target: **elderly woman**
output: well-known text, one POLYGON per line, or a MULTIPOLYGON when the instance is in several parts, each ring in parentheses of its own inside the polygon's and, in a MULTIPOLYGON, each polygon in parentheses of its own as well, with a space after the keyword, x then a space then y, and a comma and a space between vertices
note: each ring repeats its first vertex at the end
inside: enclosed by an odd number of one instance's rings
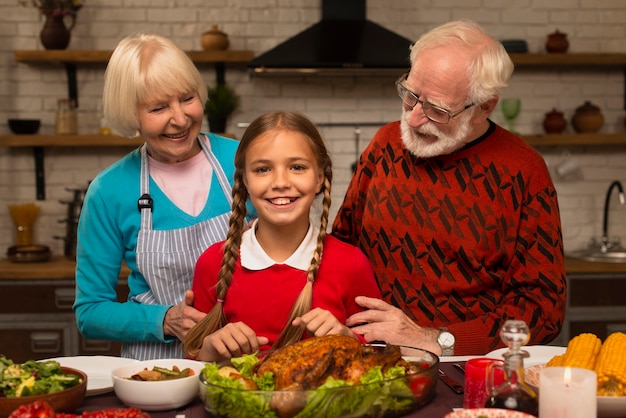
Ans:
POLYGON ((144 144, 98 174, 86 193, 78 227, 75 312, 80 332, 85 338, 122 341, 122 356, 140 359, 183 357, 180 341, 204 314, 193 308, 193 293, 190 289, 196 259, 210 244, 225 239, 231 208, 231 190, 234 167, 234 155, 239 142, 210 133, 200 133, 207 91, 205 82, 189 57, 170 40, 152 34, 136 34, 123 39, 115 49, 106 69, 103 96, 104 115, 114 131, 129 137, 140 135, 144 144), (117 302, 116 289, 122 261, 130 268, 128 300, 117 302))

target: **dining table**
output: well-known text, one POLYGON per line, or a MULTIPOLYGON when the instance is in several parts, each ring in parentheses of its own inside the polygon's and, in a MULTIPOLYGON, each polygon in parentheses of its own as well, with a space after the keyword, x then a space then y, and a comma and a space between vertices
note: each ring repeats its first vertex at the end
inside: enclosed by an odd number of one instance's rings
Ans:
MULTIPOLYGON (((405 416, 412 417, 444 418, 446 414, 463 407, 463 394, 458 394, 441 380, 437 379, 434 397, 423 407, 405 416)), ((116 396, 113 391, 92 396, 86 396, 76 413, 80 414, 84 411, 94 411, 127 407, 116 396)), ((189 404, 174 410, 162 411, 147 411, 151 417, 158 418, 205 418, 210 416, 205 410, 202 402, 199 397, 189 404)), ((462 372, 454 363, 464 364, 468 357, 442 357, 439 368, 448 376, 463 385, 465 380, 462 372)))

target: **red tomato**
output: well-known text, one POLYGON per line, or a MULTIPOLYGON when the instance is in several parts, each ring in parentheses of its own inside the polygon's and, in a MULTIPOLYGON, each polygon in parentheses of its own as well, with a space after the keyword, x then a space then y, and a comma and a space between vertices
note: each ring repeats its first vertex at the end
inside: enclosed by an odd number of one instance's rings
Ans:
POLYGON ((18 408, 9 415, 9 418, 53 418, 55 415, 55 413, 51 406, 45 401, 37 401, 32 403, 23 405, 18 408))
POLYGON ((432 381, 430 377, 425 376, 421 376, 416 378, 411 381, 410 385, 410 389, 414 395, 416 399, 422 398, 431 385, 432 381))
POLYGON ((139 409, 135 408, 119 408, 117 409, 111 409, 98 411, 84 412, 82 413, 81 418, 149 418, 149 414, 145 413, 139 409))

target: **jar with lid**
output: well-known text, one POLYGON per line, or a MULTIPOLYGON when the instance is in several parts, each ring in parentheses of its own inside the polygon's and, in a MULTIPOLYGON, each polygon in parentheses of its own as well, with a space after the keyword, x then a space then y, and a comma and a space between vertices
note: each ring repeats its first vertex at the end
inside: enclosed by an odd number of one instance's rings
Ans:
POLYGON ((589 101, 585 101, 584 104, 576 108, 575 112, 572 118, 572 125, 576 132, 581 133, 594 133, 599 131, 602 127, 604 123, 604 118, 599 107, 589 101))
POLYGON ((56 125, 56 135, 77 135, 77 115, 75 105, 73 99, 59 99, 57 104, 56 125))
POLYGON ((502 341, 510 348, 503 354, 504 360, 504 366, 494 362, 487 372, 486 390, 490 393, 484 407, 506 409, 520 411, 538 417, 539 406, 537 393, 525 382, 524 373, 524 358, 530 355, 520 348, 529 341, 530 335, 529 329, 525 322, 520 320, 507 320, 501 329, 500 334, 502 341), (494 380, 494 373, 496 369, 502 369, 504 373, 504 382, 497 387, 493 384, 494 380))
POLYGON ((569 42, 567 38, 567 34, 561 32, 557 29, 553 34, 548 35, 545 46, 547 53, 566 53, 569 47, 569 42))
POLYGON ((543 126, 546 133, 561 133, 566 129, 567 123, 563 113, 559 111, 554 107, 551 111, 546 113, 543 122, 543 126))

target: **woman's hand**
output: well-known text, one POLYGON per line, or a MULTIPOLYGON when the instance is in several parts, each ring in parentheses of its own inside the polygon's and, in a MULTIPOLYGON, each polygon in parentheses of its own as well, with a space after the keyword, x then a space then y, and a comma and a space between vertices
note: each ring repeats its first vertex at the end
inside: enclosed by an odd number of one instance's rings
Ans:
POLYGON ((199 311, 193 307, 194 295, 192 290, 187 290, 183 301, 169 309, 165 316, 163 325, 164 335, 169 335, 177 337, 181 341, 182 341, 190 329, 206 315, 205 313, 199 311))
POLYGON ((202 346, 195 360, 204 361, 220 361, 228 359, 232 357, 238 357, 245 353, 246 354, 254 353, 259 350, 259 346, 269 344, 269 339, 265 337, 258 337, 255 333, 249 326, 242 322, 229 323, 220 329, 204 338, 202 346))
POLYGON ((308 333, 317 337, 335 334, 338 335, 355 336, 353 332, 348 327, 337 320, 333 314, 326 310, 320 308, 316 308, 297 318, 292 323, 293 326, 306 328, 305 329, 308 333))

